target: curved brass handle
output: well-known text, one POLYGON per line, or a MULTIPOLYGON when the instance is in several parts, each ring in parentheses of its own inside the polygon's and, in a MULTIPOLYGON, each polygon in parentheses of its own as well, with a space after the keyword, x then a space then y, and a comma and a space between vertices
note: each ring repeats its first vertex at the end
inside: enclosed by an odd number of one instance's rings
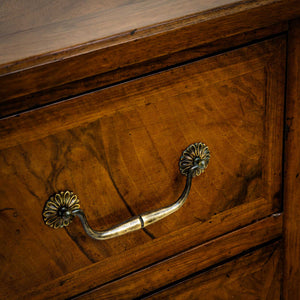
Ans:
POLYGON ((97 231, 91 228, 88 223, 84 212, 80 209, 79 200, 77 196, 71 192, 67 191, 58 193, 51 197, 46 203, 43 212, 43 218, 45 223, 49 226, 55 228, 61 228, 69 225, 74 216, 78 216, 86 233, 92 238, 98 240, 104 240, 125 234, 145 227, 162 219, 178 210, 185 202, 189 194, 193 177, 200 175, 207 167, 210 157, 210 153, 208 147, 202 143, 196 143, 189 146, 183 153, 180 159, 179 165, 181 173, 187 176, 186 184, 184 190, 179 198, 173 204, 157 210, 147 212, 132 218, 105 231, 97 231))

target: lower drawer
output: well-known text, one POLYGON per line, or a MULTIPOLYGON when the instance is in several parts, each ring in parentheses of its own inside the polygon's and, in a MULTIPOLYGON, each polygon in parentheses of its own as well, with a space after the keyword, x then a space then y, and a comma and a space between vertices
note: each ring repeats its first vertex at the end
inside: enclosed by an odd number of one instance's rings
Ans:
POLYGON ((75 298, 80 300, 109 299, 138 299, 149 296, 161 299, 178 297, 182 294, 182 299, 192 299, 194 294, 196 299, 229 299, 253 299, 277 299, 278 292, 272 294, 275 290, 279 291, 280 271, 279 257, 281 247, 279 242, 270 242, 280 238, 282 231, 282 214, 276 214, 250 225, 217 238, 179 254, 118 279, 83 294, 75 298), (212 290, 211 298, 204 296, 207 290, 212 290), (212 294, 218 285, 220 289, 220 294, 212 294), (261 247, 268 241, 272 246, 261 247), (263 296, 263 288, 269 298, 263 296), (234 298, 236 294, 244 296, 240 298, 234 298), (244 289, 243 293, 237 294, 238 290, 244 289), (261 250, 253 251, 248 249, 257 249, 259 246, 261 250), (217 264, 221 267, 214 268, 217 264), (173 287, 174 283, 180 283, 173 287), (155 291, 161 291, 157 295, 155 291), (245 255, 246 251, 251 254, 245 255), (164 290, 166 286, 170 287, 164 290))
POLYGON ((280 241, 265 247, 241 257, 237 258, 211 270, 201 273, 194 277, 184 281, 151 295, 146 299, 204 299, 208 300, 213 299, 245 299, 249 300, 260 299, 268 299, 273 300, 280 299, 281 281, 282 274, 281 245, 280 241))

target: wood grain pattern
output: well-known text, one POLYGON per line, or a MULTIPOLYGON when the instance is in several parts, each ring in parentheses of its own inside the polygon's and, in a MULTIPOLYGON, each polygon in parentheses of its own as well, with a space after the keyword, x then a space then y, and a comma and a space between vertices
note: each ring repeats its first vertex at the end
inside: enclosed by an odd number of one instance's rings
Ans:
POLYGON ((156 262, 189 249, 197 245, 249 224, 254 220, 258 220, 271 213, 272 209, 271 205, 264 199, 259 199, 251 203, 243 204, 213 216, 208 221, 201 223, 196 223, 159 238, 155 239, 131 249, 122 251, 120 254, 109 257, 83 268, 60 277, 54 280, 28 290, 24 297, 30 299, 37 299, 41 298, 48 299, 64 299, 77 293, 81 293, 115 279, 129 274, 132 272, 145 267, 150 266, 156 262))
POLYGON ((248 249, 266 241, 277 237, 281 234, 282 218, 278 216, 273 216, 242 229, 223 236, 217 239, 197 247, 161 262, 152 266, 129 275, 121 279, 107 284, 93 291, 77 298, 82 299, 134 299, 150 292, 154 289, 162 288, 162 284, 168 284, 194 273, 235 255, 239 254, 248 249))
POLYGON ((285 48, 285 37, 277 38, 179 67, 158 74, 109 88, 48 107, 1 120, 1 161, 1 202, 2 242, 10 236, 12 243, 1 248, 1 280, 3 297, 21 296, 27 288, 31 290, 30 297, 50 294, 54 297, 66 297, 66 293, 79 293, 161 259, 175 254, 201 242, 204 238, 194 235, 195 225, 207 240, 277 211, 280 203, 281 165, 282 134, 285 48), (67 230, 54 231, 43 224, 41 216, 43 205, 50 195, 60 190, 69 189, 78 194, 91 225, 96 228, 107 228, 137 214, 169 204, 181 193, 185 180, 179 173, 177 164, 182 151, 188 145, 200 139, 208 144, 214 158, 210 163, 208 171, 195 182, 190 197, 183 210, 167 218, 166 222, 154 224, 146 230, 100 243, 87 238, 77 219, 67 230), (219 223, 226 216, 234 219, 219 229, 210 224, 215 214, 219 223), (177 247, 167 249, 169 234, 174 234, 172 240, 177 247), (47 274, 41 273, 49 262, 55 266, 47 274), (71 264, 73 254, 63 255, 73 248, 77 264, 71 264), (78 275, 73 289, 69 278, 78 275), (141 247, 151 248, 139 255, 141 247), (97 270, 98 277, 90 270, 97 270), (124 258, 123 251, 130 255, 124 258))
MULTIPOLYGON (((135 27, 128 32, 79 46, 54 51, 54 52, 33 57, 12 63, 5 63, 1 69, 1 82, 0 99, 10 99, 74 81, 93 76, 166 55, 185 49, 205 44, 241 33, 272 25, 299 16, 300 12, 300 5, 298 0, 282 0, 278 1, 268 0, 243 1, 208 11, 201 11, 201 3, 215 3, 209 1, 198 1, 194 8, 198 12, 190 16, 184 15, 180 18, 170 22, 144 28, 134 31, 135 27)), ((51 28, 41 27, 42 32, 38 32, 27 38, 31 49, 28 55, 34 55, 33 50, 37 48, 33 40, 42 41, 40 45, 46 45, 45 41, 41 40, 41 35, 47 39, 50 45, 60 37, 64 41, 68 32, 58 23, 59 28, 62 32, 51 34, 51 28), (48 30, 50 30, 50 37, 48 37, 48 30)), ((27 31, 22 39, 18 38, 11 46, 15 49, 21 49, 21 57, 24 53, 24 42, 27 31)), ((181 7, 181 1, 168 1, 168 7, 163 14, 170 13, 169 7, 177 4, 181 7)), ((8 54, 14 52, 9 49, 9 42, 6 37, 3 42, 7 50, 1 52, 8 54)), ((161 1, 155 1, 153 5, 157 5, 161 11, 161 1)), ((120 15, 128 17, 121 11, 120 15)), ((81 33, 81 28, 75 27, 81 33)), ((120 19, 118 14, 115 19, 120 19)), ((44 50, 39 49, 39 54, 44 50)), ((217 6, 220 0, 214 4, 217 6)))
MULTIPOLYGON (((194 59, 213 54, 221 50, 231 49, 238 46, 264 38, 268 36, 278 34, 287 31, 288 26, 287 22, 267 27, 245 32, 224 39, 222 38, 210 43, 201 45, 191 49, 179 51, 179 52, 152 59, 146 62, 134 64, 123 68, 79 80, 37 92, 12 99, 7 99, 7 93, 0 98, 0 117, 18 113, 22 111, 39 107, 48 103, 51 103, 77 95, 84 92, 99 89, 115 83, 119 83, 125 80, 129 80, 133 78, 166 68, 194 59)), ((16 90, 15 85, 10 90, 16 90)))
POLYGON ((200 11, 211 10, 224 5, 233 4, 235 0, 202 1, 192 0, 173 3, 170 1, 123 1, 117 0, 108 2, 89 0, 84 3, 70 1, 49 3, 46 1, 32 2, 24 1, 11 1, 2 7, 1 11, 0 34, 0 44, 5 52, 1 56, 0 64, 20 60, 29 57, 97 40, 124 33, 141 28, 152 26, 161 23, 168 23, 172 20, 188 15, 192 15, 200 11), (22 52, 17 46, 21 39, 23 47, 22 52))
POLYGON ((285 168, 284 195, 284 213, 285 211, 284 226, 285 256, 284 273, 284 299, 290 300, 295 299, 300 299, 300 291, 299 287, 300 277, 300 218, 299 214, 300 208, 300 179, 299 175, 300 171, 300 159, 299 155, 300 139, 300 49, 300 19, 292 21, 288 39, 289 41, 288 54, 287 91, 286 118, 287 129, 286 127, 285 168))
POLYGON ((259 300, 263 299, 270 300, 277 300, 281 299, 282 259, 281 243, 275 243, 227 263, 214 269, 203 273, 189 280, 185 281, 163 291, 144 299, 205 299, 209 300, 216 299, 236 299, 259 300))

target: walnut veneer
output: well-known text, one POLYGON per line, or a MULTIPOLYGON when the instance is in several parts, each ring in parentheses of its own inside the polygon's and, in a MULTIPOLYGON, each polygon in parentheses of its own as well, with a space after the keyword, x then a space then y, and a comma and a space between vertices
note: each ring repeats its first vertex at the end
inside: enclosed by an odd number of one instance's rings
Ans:
POLYGON ((0 299, 131 299, 135 298, 172 299, 285 299, 289 300, 300 299, 299 278, 300 250, 299 223, 299 122, 300 22, 300 6, 298 1, 125 1, 112 1, 106 3, 90 0, 80 4, 78 0, 55 3, 6 2, 0 16, 0 73, 0 228, 1 244, 0 299), (205 173, 194 179, 188 200, 180 210, 163 220, 138 231, 106 241, 96 241, 87 236, 77 218, 66 228, 54 230, 43 223, 42 213, 46 200, 58 191, 69 190, 77 194, 92 227, 102 231, 133 216, 171 204, 183 190, 186 178, 179 171, 178 162, 182 152, 189 144, 202 141, 210 148, 211 160, 205 173))

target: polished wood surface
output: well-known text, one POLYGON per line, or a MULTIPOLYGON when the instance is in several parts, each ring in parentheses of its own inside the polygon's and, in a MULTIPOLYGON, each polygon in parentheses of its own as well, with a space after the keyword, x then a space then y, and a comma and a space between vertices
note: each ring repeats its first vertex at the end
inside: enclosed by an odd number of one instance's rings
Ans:
MULTIPOLYGON (((39 31, 31 33, 27 30, 21 33, 21 37, 12 35, 3 37, 1 53, 8 56, 18 50, 18 56, 4 59, 1 70, 0 99, 4 101, 86 78, 167 55, 186 49, 209 43, 217 40, 275 24, 299 16, 300 12, 300 2, 296 0, 284 0, 276 1, 270 0, 248 1, 242 1, 219 7, 220 4, 231 3, 230 1, 204 1, 186 1, 192 4, 192 15, 186 15, 183 7, 181 17, 169 22, 163 22, 155 26, 155 20, 150 20, 151 26, 139 28, 134 27, 129 31, 108 37, 104 32, 105 38, 100 38, 98 21, 106 18, 107 12, 99 11, 99 18, 88 18, 92 23, 85 28, 83 33, 79 23, 73 26, 64 26, 58 21, 56 30, 52 31, 53 24, 38 27, 39 31), (87 32, 98 32, 98 41, 90 42, 87 32), (79 36, 84 39, 85 43, 81 45, 76 45, 79 41, 74 40, 73 48, 71 40, 79 36), (66 47, 62 44, 56 44, 56 40, 64 43, 67 39, 67 49, 60 49, 66 47), (50 51, 50 49, 56 50, 45 55, 44 51, 50 51), (93 31, 93 21, 98 30, 93 31), (24 60, 25 53, 31 57, 24 60), (71 34, 74 28, 77 34, 71 34), (56 45, 53 49, 48 45, 56 45), (26 43, 30 50, 25 49, 26 43), (47 48, 42 50, 39 46, 47 48), (209 10, 203 10, 206 6, 209 10), (11 59, 17 61, 11 63, 11 59)), ((173 12, 175 7, 182 7, 182 1, 151 1, 151 3, 163 18, 173 12)), ((130 1, 119 9, 115 17, 109 19, 109 26, 113 26, 115 18, 126 24, 122 19, 131 20, 122 10, 132 6, 130 1)), ((143 13, 135 15, 133 19, 137 24, 144 19, 143 12, 155 19, 156 14, 149 14, 143 5, 141 6, 143 13)), ((135 3, 132 5, 141 5, 148 0, 141 3, 135 3)))
POLYGON ((21 296, 26 290, 31 290, 30 297, 46 295, 52 283, 52 297, 64 297, 87 290, 138 268, 139 247, 148 244, 149 249, 147 253, 151 258, 145 258, 140 267, 148 266, 150 260, 164 259, 202 241, 200 237, 192 235, 196 227, 199 232, 210 231, 206 236, 211 238, 260 218, 265 217, 280 209, 281 171, 282 139, 284 90, 285 36, 280 36, 273 39, 188 64, 146 77, 105 89, 37 110, 1 120, 1 162, 1 193, 4 197, 1 202, 1 228, 3 249, 1 247, 1 291, 3 297, 21 296), (182 191, 185 178, 178 173, 178 160, 182 151, 190 144, 201 140, 210 147, 213 159, 206 172, 194 182, 191 194, 183 210, 141 231, 100 243, 88 238, 77 220, 65 230, 54 230, 44 225, 41 216, 43 205, 50 195, 64 189, 72 190, 78 195, 93 228, 107 228, 137 214, 164 206, 174 201, 182 191), (227 226, 221 229, 209 225, 214 216, 226 212, 235 222, 228 221, 227 226), (73 276, 74 272, 78 275, 74 289, 65 288, 71 283, 64 276, 73 276), (84 273, 93 265, 103 274, 97 278, 93 272, 84 273), (131 256, 120 262, 119 258, 122 253, 131 249, 131 256), (178 247, 166 248, 170 234, 174 237, 173 241, 178 247), (106 258, 116 262, 113 267, 107 264, 106 258), (185 244, 181 244, 182 236, 186 237, 185 244), (154 248, 155 239, 160 239, 154 248), (108 267, 112 270, 105 274, 108 267))
MULTIPOLYGON (((46 89, 12 99, 9 98, 7 93, 3 93, 0 99, 0 117, 3 117, 39 107, 40 106, 69 98, 73 96, 81 94, 85 92, 102 88, 118 83, 133 79, 140 76, 165 69, 184 62, 215 54, 219 52, 256 41, 271 35, 279 34, 287 31, 288 27, 287 21, 266 28, 262 28, 241 33, 228 38, 222 38, 207 44, 201 44, 200 46, 156 58, 146 62, 137 63, 112 71, 100 74, 65 84, 61 84, 52 88, 46 89)), ((43 77, 35 79, 36 84, 41 80, 48 79, 53 77, 53 72, 49 65, 43 77)), ((69 67, 69 72, 76 74, 78 69, 77 63, 69 67)), ((14 84, 8 88, 11 92, 18 91, 18 86, 14 84)), ((37 90, 42 89, 39 83, 37 90)), ((86 64, 85 67, 88 68, 90 64, 86 64)), ((33 88, 30 84, 26 87, 33 88)))
POLYGON ((0 44, 3 50, 0 59, 0 65, 4 64, 8 62, 17 61, 29 57, 82 44, 87 42, 91 42, 109 37, 115 35, 120 36, 123 32, 126 36, 130 31, 133 36, 135 30, 142 28, 156 25, 163 22, 171 26, 170 21, 189 15, 213 9, 234 3, 237 0, 213 0, 215 1, 193 0, 172 1, 150 1, 146 0, 138 1, 130 0, 124 1, 120 0, 106 1, 102 1, 88 0, 84 2, 71 0, 50 3, 47 1, 18 1, 12 0, 2 4, 1 10, 0 29, 0 44), (22 41, 22 49, 19 48, 20 40, 22 41))
POLYGON ((220 299, 225 300, 229 299, 252 300, 277 300, 281 299, 282 260, 282 252, 281 243, 275 243, 243 256, 211 270, 200 274, 193 278, 185 281, 163 291, 146 298, 147 299, 188 299, 192 300, 203 299, 209 300, 220 299))
POLYGON ((285 251, 284 278, 284 299, 300 299, 300 290, 299 286, 300 280, 300 200, 300 158, 299 154, 300 140, 300 19, 293 21, 290 25, 290 30, 288 38, 288 52, 289 56, 288 60, 287 85, 286 123, 285 164, 284 205, 285 219, 284 223, 285 251))
MULTIPOLYGON (((149 268, 144 269, 129 275, 121 279, 100 287, 82 296, 77 297, 80 299, 133 299, 141 297, 155 289, 161 288, 163 283, 168 284, 215 264, 223 261, 233 256, 240 254, 247 249, 254 247, 259 244, 276 238, 280 236, 282 231, 282 220, 281 216, 273 216, 249 226, 223 236, 217 239, 204 244, 154 265, 149 268)), ((278 258, 276 254, 276 258, 270 276, 274 277, 274 269, 276 270, 278 258)), ((264 261, 268 261, 268 257, 272 260, 272 254, 274 247, 269 251, 267 257, 264 261)), ((253 266, 254 270, 258 271, 258 266, 253 266)), ((276 288, 278 291, 278 282, 276 282, 276 288)), ((262 294, 268 291, 264 290, 262 294)))
POLYGON ((122 299, 143 297, 181 299, 300 299, 300 276, 299 157, 300 18, 300 0, 197 0, 155 0, 69 1, 13 1, 1 1, 0 13, 0 299, 122 299), (91 226, 102 231, 135 215, 170 204, 181 194, 185 181, 178 169, 178 158, 189 144, 200 141, 209 145, 212 158, 205 173, 194 179, 190 196, 182 209, 162 221, 141 230, 115 239, 100 242, 88 238, 76 217, 68 229, 54 230, 43 224, 42 213, 45 201, 54 193, 67 189, 77 193, 91 226))
MULTIPOLYGON (((196 23, 233 15, 237 22, 243 13, 250 15, 259 10, 261 15, 265 14, 266 20, 260 20, 261 24, 257 28, 273 24, 291 18, 298 13, 300 8, 297 1, 291 1, 281 0, 276 2, 269 0, 250 1, 222 0, 212 0, 208 1, 202 0, 151 1, 147 0, 138 1, 130 0, 124 2, 119 0, 101 2, 93 0, 87 0, 84 4, 79 1, 68 1, 50 3, 46 1, 13 1, 4 2, 1 7, 0 24, 0 40, 1 52, 0 63, 3 67, 2 72, 19 70, 26 58, 36 57, 33 59, 29 59, 24 67, 32 67, 37 55, 41 57, 43 63, 71 56, 78 53, 82 54, 98 48, 108 47, 142 37, 180 28, 196 23), (20 65, 10 63, 24 60, 20 65), (268 16, 269 11, 273 13, 268 16)), ((244 20, 244 22, 253 22, 254 20, 244 20)), ((212 34, 206 31, 206 35, 212 34)))

